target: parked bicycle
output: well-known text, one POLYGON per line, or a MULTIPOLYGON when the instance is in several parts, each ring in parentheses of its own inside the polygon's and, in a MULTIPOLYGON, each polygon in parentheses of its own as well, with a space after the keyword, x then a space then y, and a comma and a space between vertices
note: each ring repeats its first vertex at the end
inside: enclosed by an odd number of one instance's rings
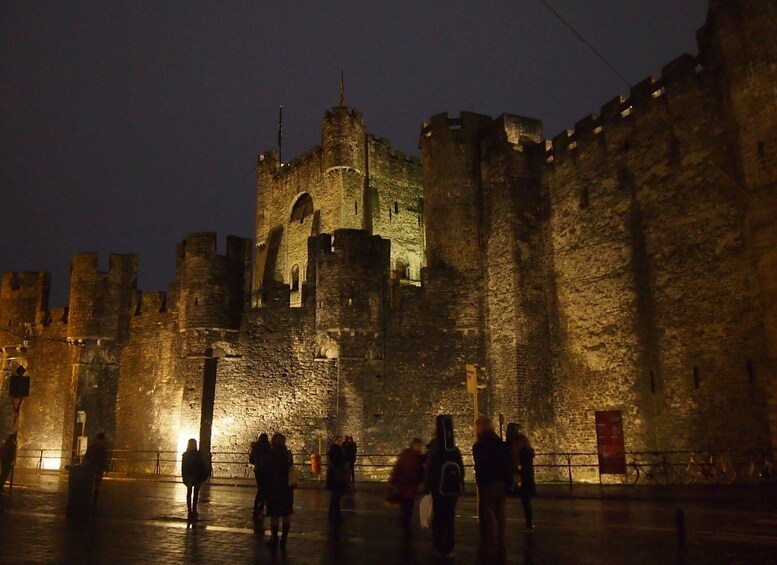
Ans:
POLYGON ((703 460, 697 459, 695 452, 692 452, 688 463, 682 467, 679 477, 681 484, 688 485, 694 483, 705 483, 731 485, 736 479, 736 471, 733 464, 726 457, 711 453, 708 460, 703 460))
POLYGON ((644 476, 645 480, 653 482, 665 486, 671 485, 675 483, 677 479, 677 472, 675 468, 671 463, 667 461, 666 456, 661 456, 655 452, 653 461, 638 461, 635 457, 626 466, 626 474, 621 479, 624 484, 635 484, 644 476))
POLYGON ((759 451, 755 453, 753 459, 748 466, 747 471, 747 481, 755 483, 770 483, 777 480, 777 469, 774 465, 768 458, 767 453, 759 451))

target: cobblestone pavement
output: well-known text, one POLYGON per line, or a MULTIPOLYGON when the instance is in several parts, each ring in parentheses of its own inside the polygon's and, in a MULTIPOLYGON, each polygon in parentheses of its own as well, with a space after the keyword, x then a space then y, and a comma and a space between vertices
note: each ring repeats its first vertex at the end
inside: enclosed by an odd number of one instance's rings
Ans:
MULTIPOLYGON (((326 521, 327 492, 308 488, 297 490, 292 530, 286 554, 271 554, 264 544, 266 538, 252 526, 250 509, 254 492, 249 488, 226 486, 203 487, 199 523, 188 529, 185 520, 185 487, 176 483, 105 480, 95 518, 89 522, 65 519, 67 484, 65 478, 32 475, 21 478, 12 495, 0 495, 0 561, 4 563, 35 562, 80 563, 195 563, 381 564, 442 563, 435 557, 426 531, 418 530, 412 543, 402 542, 394 509, 384 508, 381 495, 375 489, 359 488, 354 498, 345 500, 345 521, 339 532, 331 531, 326 521)), ((514 500, 508 501, 508 563, 562 564, 681 563, 777 563, 777 509, 767 502, 683 502, 688 534, 686 550, 678 549, 674 502, 537 498, 535 532, 523 534, 520 505, 514 500)), ((465 497, 458 506, 456 563, 477 563, 477 524, 474 517, 475 497, 465 497)))

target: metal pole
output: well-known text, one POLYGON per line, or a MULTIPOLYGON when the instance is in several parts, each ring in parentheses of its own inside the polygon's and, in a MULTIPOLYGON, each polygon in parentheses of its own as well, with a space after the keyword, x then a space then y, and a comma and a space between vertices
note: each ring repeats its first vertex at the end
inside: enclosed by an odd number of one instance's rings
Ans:
MULTIPOLYGON (((473 412, 474 416, 473 421, 473 433, 475 442, 477 442, 477 431, 478 409, 478 395, 477 378, 475 384, 473 388, 473 412)), ((479 522, 479 504, 480 498, 479 493, 479 489, 476 484, 476 516, 479 522)))

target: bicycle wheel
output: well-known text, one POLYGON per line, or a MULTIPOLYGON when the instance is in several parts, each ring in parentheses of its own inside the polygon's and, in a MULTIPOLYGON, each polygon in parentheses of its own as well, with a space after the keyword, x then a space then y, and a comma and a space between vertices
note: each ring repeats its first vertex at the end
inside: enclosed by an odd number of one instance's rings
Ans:
POLYGON ((731 463, 725 461, 721 461, 713 467, 713 483, 728 485, 733 484, 736 479, 736 471, 731 463))
POLYGON ((667 462, 666 461, 654 463, 651 468, 651 474, 655 483, 665 486, 673 485, 677 479, 677 472, 674 467, 674 466, 667 462))
POLYGON ((622 483, 628 485, 632 485, 636 484, 639 479, 640 474, 639 467, 635 463, 631 463, 626 465, 626 474, 621 475, 621 479, 622 483))
POLYGON ((692 465, 683 465, 678 473, 678 477, 680 484, 685 485, 689 485, 695 482, 697 473, 696 468, 692 465))

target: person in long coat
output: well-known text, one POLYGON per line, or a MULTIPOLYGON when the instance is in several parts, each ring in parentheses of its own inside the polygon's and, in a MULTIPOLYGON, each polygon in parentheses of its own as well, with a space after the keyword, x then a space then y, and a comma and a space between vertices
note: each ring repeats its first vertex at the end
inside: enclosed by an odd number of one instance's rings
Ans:
POLYGON ((271 519, 271 537, 267 545, 272 549, 277 548, 279 541, 278 534, 280 522, 282 518, 282 534, 280 540, 280 549, 285 550, 293 512, 294 496, 294 490, 290 482, 290 473, 293 466, 293 456, 286 446, 286 439, 284 435, 277 433, 272 436, 270 452, 267 457, 266 482, 267 506, 267 513, 271 519))
POLYGON ((17 436, 15 433, 9 435, 6 440, 0 448, 0 492, 3 491, 4 485, 11 473, 15 463, 17 447, 17 436))
POLYGON ((96 435, 95 441, 88 445, 84 458, 86 462, 94 467, 95 473, 93 500, 97 500, 101 484, 103 477, 109 466, 109 462, 105 433, 101 432, 96 435))
POLYGON ((531 499, 536 496, 536 485, 534 467, 535 452, 527 436, 519 432, 517 426, 511 430, 512 425, 508 425, 507 436, 508 451, 510 455, 514 479, 514 487, 519 494, 524 512, 526 529, 530 531, 534 529, 533 520, 533 511, 531 499))
POLYGON ((341 498, 347 491, 350 475, 345 454, 342 448, 343 440, 343 436, 336 436, 333 441, 327 453, 328 463, 326 482, 326 488, 331 492, 328 518, 331 523, 339 523, 341 520, 341 498))
POLYGON ((197 448, 197 440, 193 438, 188 440, 187 449, 183 455, 181 469, 183 482, 187 488, 187 493, 186 497, 189 523, 198 519, 197 507, 200 488, 202 484, 209 476, 209 467, 203 455, 197 448))
POLYGON ((400 508, 400 524, 407 540, 412 536, 411 520, 419 485, 423 480, 423 457, 421 453, 422 443, 419 438, 413 438, 408 447, 401 452, 393 468, 389 482, 390 486, 390 502, 398 504, 400 508))
POLYGON ((251 450, 249 456, 249 463, 254 466, 254 472, 257 490, 253 505, 253 521, 259 521, 263 518, 265 509, 267 495, 266 478, 268 461, 267 459, 271 449, 271 445, 267 434, 262 432, 257 441, 251 444, 251 450))
POLYGON ((436 436, 429 446, 427 456, 426 491, 432 495, 432 535, 434 546, 438 553, 444 556, 452 555, 455 544, 455 511, 458 498, 464 491, 464 468, 461 452, 455 445, 451 416, 439 415, 436 419, 436 436))

